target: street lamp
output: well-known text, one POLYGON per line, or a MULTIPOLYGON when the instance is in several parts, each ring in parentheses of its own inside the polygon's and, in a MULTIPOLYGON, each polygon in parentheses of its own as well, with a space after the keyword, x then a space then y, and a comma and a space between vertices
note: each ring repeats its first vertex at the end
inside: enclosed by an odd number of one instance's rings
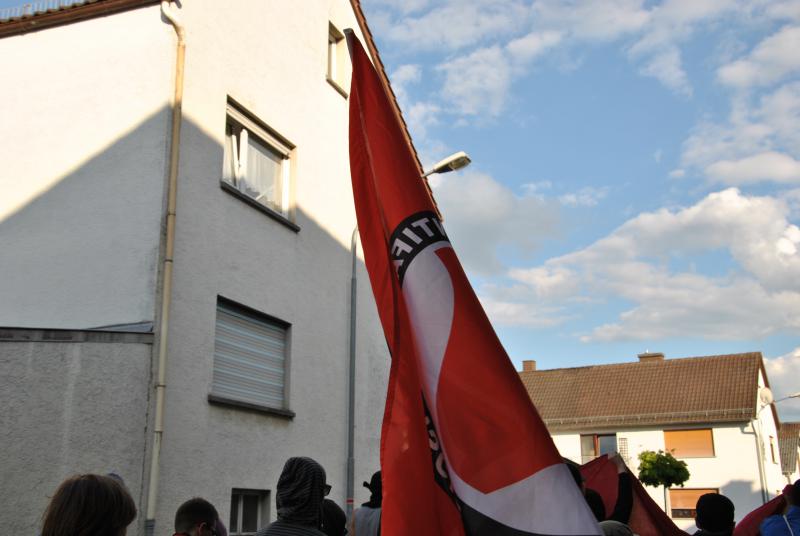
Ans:
POLYGON ((438 162, 429 170, 422 175, 423 178, 428 177, 430 175, 440 173, 445 173, 461 169, 467 166, 471 163, 470 157, 463 151, 459 151, 438 162))
MULTIPOLYGON (((355 405, 356 325, 357 301, 356 297, 357 283, 357 248, 358 226, 353 229, 351 240, 351 254, 352 260, 350 288, 349 357, 348 413, 347 465, 346 470, 346 513, 347 519, 351 519, 354 503, 354 431, 355 423, 354 419, 355 405)), ((433 168, 421 175, 422 179, 432 174, 449 172, 464 168, 470 164, 471 160, 465 152, 459 151, 438 162, 433 168)))

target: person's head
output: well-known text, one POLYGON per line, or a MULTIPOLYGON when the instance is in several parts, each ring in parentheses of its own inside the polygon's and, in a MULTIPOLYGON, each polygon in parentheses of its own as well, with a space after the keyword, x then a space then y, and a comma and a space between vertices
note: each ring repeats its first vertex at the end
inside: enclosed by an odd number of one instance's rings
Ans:
POLYGON ((788 505, 796 506, 800 506, 800 478, 790 487, 788 493, 783 494, 788 505))
POLYGON ((584 493, 586 489, 585 484, 585 480, 580 472, 579 467, 576 463, 569 460, 565 459, 565 464, 569 470, 571 475, 579 489, 584 493))
POLYGON ((605 521, 601 521, 599 524, 603 532, 604 536, 633 536, 633 532, 629 526, 616 520, 607 520, 605 521))
POLYGON ((698 528, 710 532, 722 532, 733 528, 734 524, 734 506, 731 500, 721 494, 715 493, 709 493, 701 496, 697 501, 695 523, 698 528))
POLYGON ((287 460, 277 483, 276 497, 277 515, 279 520, 299 525, 320 528, 322 520, 322 505, 324 497, 329 493, 330 487, 326 482, 326 474, 324 468, 313 459, 306 457, 292 457, 287 460))
POLYGON ((175 515, 174 524, 175 535, 188 536, 216 536, 217 532, 216 528, 218 519, 218 513, 214 506, 207 500, 197 497, 185 501, 177 510, 175 515))
POLYGON ((60 485, 51 499, 45 512, 41 536, 124 536, 127 526, 136 518, 136 509, 134 501, 125 486, 112 477, 93 474, 86 474, 69 478, 60 485))
POLYGON ((597 521, 601 521, 605 520, 606 516, 605 506, 601 495, 596 491, 586 487, 584 494, 585 499, 597 521))
POLYGON ((343 510, 333 501, 329 499, 324 499, 323 504, 323 518, 321 530, 328 536, 343 536, 347 533, 346 526, 346 516, 343 510))
POLYGON ((370 490, 371 494, 369 501, 362 505, 373 508, 380 508, 382 505, 382 482, 381 471, 377 471, 372 476, 369 482, 363 482, 364 487, 370 490))

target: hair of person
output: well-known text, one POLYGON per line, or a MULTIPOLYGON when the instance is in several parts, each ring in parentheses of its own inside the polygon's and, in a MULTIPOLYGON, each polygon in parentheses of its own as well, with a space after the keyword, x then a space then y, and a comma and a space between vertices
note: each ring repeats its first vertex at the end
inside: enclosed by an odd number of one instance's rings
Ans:
POLYGON ((598 522, 605 520, 606 516, 605 506, 601 495, 593 489, 587 488, 584 494, 587 503, 598 522))
POLYGON ((135 504, 128 490, 116 478, 94 474, 85 474, 71 477, 61 483, 52 498, 44 514, 41 536, 118 536, 124 533, 125 529, 135 518, 137 513, 135 504))
POLYGON ((698 528, 712 532, 717 532, 726 530, 732 527, 734 523, 734 516, 735 510, 734 505, 730 499, 718 493, 708 493, 701 496, 696 503, 696 524, 698 528))
POLYGON ((793 505, 800 506, 800 479, 797 479, 791 487, 786 497, 787 502, 793 505))
POLYGON ((627 525, 615 520, 606 520, 599 523, 604 535, 605 536, 633 536, 633 530, 627 525))
POLYGON ((582 474, 580 473, 579 466, 573 462, 565 461, 565 465, 566 465, 569 471, 577 486, 580 488, 584 482, 582 474))
POLYGON ((175 515, 174 526, 175 532, 181 533, 182 532, 188 533, 199 524, 204 523, 211 527, 215 527, 218 517, 217 511, 211 503, 204 499, 199 497, 195 497, 184 502, 177 510, 175 515))

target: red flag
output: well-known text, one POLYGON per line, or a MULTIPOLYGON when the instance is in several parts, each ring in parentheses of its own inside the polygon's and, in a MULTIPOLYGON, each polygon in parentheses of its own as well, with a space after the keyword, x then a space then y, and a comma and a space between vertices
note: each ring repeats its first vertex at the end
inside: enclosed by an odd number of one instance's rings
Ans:
POLYGON ((382 526, 383 535, 588 535, 601 533, 482 309, 449 242, 381 82, 358 40, 348 31, 353 68, 350 101, 350 155, 354 200, 365 260, 392 359, 381 444, 383 491, 382 526))
MULTIPOLYGON (((669 516, 658 506, 635 476, 625 466, 625 470, 629 475, 629 481, 632 488, 632 505, 630 517, 627 523, 634 533, 640 536, 686 536, 686 533, 677 527, 669 516)), ((604 455, 581 466, 580 470, 585 480, 586 487, 597 491, 603 499, 608 516, 614 511, 618 495, 618 473, 616 464, 604 455)))
POLYGON ((786 505, 786 501, 785 496, 791 492, 792 486, 787 484, 782 493, 749 513, 734 527, 733 536, 755 536, 759 535, 761 523, 769 516, 781 514, 786 505))

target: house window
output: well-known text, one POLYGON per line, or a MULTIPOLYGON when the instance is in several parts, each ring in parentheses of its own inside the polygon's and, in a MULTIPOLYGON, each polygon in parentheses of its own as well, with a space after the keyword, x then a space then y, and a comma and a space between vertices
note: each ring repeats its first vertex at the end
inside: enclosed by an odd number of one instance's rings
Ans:
POLYGON ((290 216, 291 155, 294 147, 279 135, 258 121, 250 114, 230 101, 227 107, 226 131, 225 138, 222 177, 222 182, 248 198, 286 218, 290 216))
POLYGON ((256 409, 272 409, 289 416, 295 415, 287 410, 286 383, 290 325, 222 298, 218 298, 216 322, 212 387, 209 401, 247 406, 256 409))
POLYGON ((252 536, 268 522, 269 491, 261 490, 234 489, 231 496, 230 519, 228 527, 230 536, 252 536))
POLYGON ((672 518, 691 519, 695 518, 696 514, 696 505, 699 498, 703 495, 709 493, 718 493, 720 490, 711 488, 701 489, 689 489, 681 488, 679 489, 670 489, 669 493, 670 509, 672 518))
POLYGON ((617 441, 616 434, 589 434, 580 436, 581 446, 582 463, 586 463, 599 456, 606 454, 610 455, 617 452, 617 441))
POLYGON ((347 93, 344 88, 347 74, 346 68, 348 64, 347 61, 347 51, 344 36, 333 24, 329 24, 327 55, 327 70, 326 79, 342 96, 347 97, 347 93))
POLYGON ((688 458, 715 457, 713 438, 713 434, 711 429, 693 429, 691 430, 665 430, 664 434, 665 448, 677 458, 688 458))

